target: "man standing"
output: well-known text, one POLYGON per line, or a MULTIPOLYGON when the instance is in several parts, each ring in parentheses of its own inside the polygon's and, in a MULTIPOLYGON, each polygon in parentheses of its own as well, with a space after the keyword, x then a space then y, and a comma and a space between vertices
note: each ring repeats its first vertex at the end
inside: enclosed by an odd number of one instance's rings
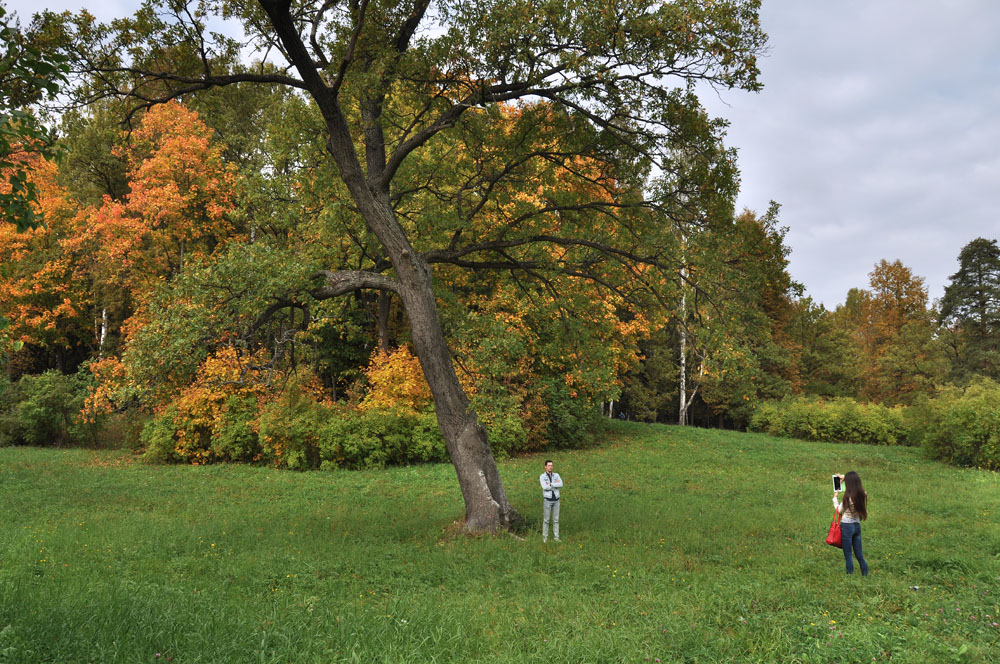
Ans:
POLYGON ((540 476, 540 482, 543 489, 543 542, 547 542, 548 536, 550 517, 552 522, 552 530, 555 541, 560 541, 559 534, 559 508, 560 490, 563 486, 563 482, 559 474, 553 472, 553 463, 550 459, 544 462, 544 472, 540 476))

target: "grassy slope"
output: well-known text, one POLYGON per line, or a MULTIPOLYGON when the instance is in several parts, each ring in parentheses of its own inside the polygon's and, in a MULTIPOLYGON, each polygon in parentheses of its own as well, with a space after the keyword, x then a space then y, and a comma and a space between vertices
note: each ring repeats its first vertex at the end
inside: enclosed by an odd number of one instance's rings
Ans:
POLYGON ((990 661, 1000 633, 1000 531, 1000 479, 993 473, 955 469, 924 461, 917 450, 796 442, 758 435, 615 423, 603 448, 553 454, 566 485, 562 507, 563 543, 543 545, 535 531, 540 515, 540 456, 505 461, 501 466, 510 498, 534 523, 524 539, 458 537, 453 524, 462 508, 451 466, 435 465, 373 472, 295 473, 248 467, 152 467, 125 461, 110 453, 0 448, 0 662, 281 662, 520 661, 543 658, 549 662, 673 661, 990 661), (844 577, 842 554, 822 543, 831 515, 829 473, 858 469, 871 496, 871 517, 862 529, 871 578, 844 577))

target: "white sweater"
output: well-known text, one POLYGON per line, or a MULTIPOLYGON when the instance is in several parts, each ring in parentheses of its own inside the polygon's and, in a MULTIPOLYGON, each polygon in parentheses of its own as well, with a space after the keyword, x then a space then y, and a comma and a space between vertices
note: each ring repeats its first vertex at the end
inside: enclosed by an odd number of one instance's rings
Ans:
POLYGON ((852 509, 852 505, 848 505, 847 503, 840 503, 836 495, 833 498, 833 505, 841 515, 841 523, 859 523, 859 518, 856 512, 852 509))

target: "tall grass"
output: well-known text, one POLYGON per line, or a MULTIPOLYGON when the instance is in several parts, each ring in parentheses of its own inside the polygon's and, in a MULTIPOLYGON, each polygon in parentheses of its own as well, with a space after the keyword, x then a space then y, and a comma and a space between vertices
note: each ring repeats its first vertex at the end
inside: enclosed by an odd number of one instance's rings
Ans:
POLYGON ((0 450, 0 662, 619 662, 872 662, 992 661, 1000 638, 1000 481, 995 473, 951 468, 924 460, 915 449, 807 443, 750 434, 625 424, 613 424, 602 447, 553 455, 564 480, 561 545, 539 540, 541 455, 504 461, 501 468, 511 500, 533 523, 522 536, 467 537, 457 534, 462 505, 451 466, 429 465, 365 473, 348 471, 300 473, 242 466, 162 467, 144 465, 111 453, 18 448, 0 450), (845 577, 842 554, 822 543, 831 513, 829 474, 858 469, 870 494, 870 518, 862 528, 871 577, 845 577))

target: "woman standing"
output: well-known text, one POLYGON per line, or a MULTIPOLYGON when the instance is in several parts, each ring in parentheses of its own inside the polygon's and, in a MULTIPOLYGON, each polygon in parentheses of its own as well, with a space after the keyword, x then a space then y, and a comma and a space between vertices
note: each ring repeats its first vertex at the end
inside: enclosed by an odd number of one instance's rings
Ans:
POLYGON ((854 570, 852 554, 857 558, 863 576, 867 576, 869 570, 862 551, 861 528, 861 521, 867 519, 867 496, 857 472, 852 471, 840 476, 844 483, 845 491, 842 503, 838 501, 838 492, 834 490, 833 501, 834 506, 841 518, 842 547, 844 554, 847 574, 852 574, 854 570))

